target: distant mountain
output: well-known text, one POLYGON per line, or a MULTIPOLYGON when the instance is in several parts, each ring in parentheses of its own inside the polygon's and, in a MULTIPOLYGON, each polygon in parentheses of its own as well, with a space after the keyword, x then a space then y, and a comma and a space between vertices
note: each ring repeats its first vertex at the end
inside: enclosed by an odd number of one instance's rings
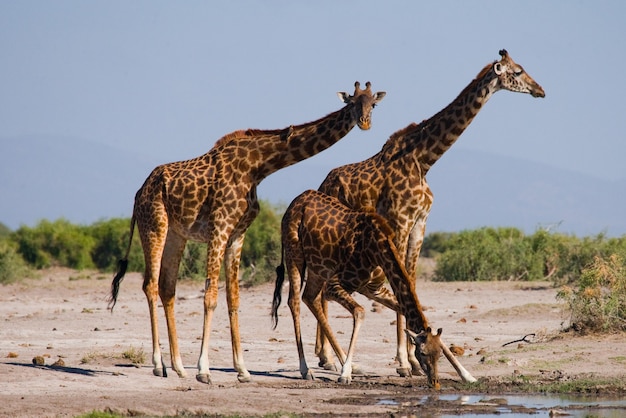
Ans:
MULTIPOLYGON (((626 179, 619 181, 607 181, 533 162, 460 148, 452 148, 433 167, 426 177, 434 194, 434 202, 427 224, 427 232, 444 231, 457 231, 488 226, 514 226, 531 234, 539 228, 550 228, 556 231, 584 236, 605 233, 610 236, 623 236, 626 231, 626 179)), ((259 188, 259 197, 289 203, 294 197, 306 188, 316 189, 333 167, 325 165, 322 160, 304 162, 276 173, 263 182, 259 188)))
POLYGON ((72 138, 48 136, 30 136, 15 138, 0 138, 0 221, 13 230, 24 224, 32 227, 41 219, 55 220, 64 217, 74 223, 89 224, 104 218, 131 216, 134 195, 157 162, 110 147, 96 143, 72 138))
POLYGON ((449 151, 431 170, 427 177, 435 196, 427 231, 452 231, 483 226, 517 226, 530 234, 539 228, 550 228, 556 231, 586 236, 602 233, 612 236, 623 236, 626 232, 626 180, 608 181, 538 163, 464 149, 449 151))
MULTIPOLYGON (((427 178, 436 198, 427 225, 427 232, 456 231, 484 226, 515 226, 531 234, 539 227, 585 236, 606 232, 610 236, 626 235, 626 180, 612 182, 554 168, 546 165, 454 147, 431 170, 427 178)), ((105 218, 130 216, 135 193, 154 167, 169 160, 160 161, 85 140, 47 136, 30 136, 17 138, 0 138, 0 221, 13 230, 23 224, 33 226, 41 219, 54 220, 63 217, 75 223, 88 224, 105 218)), ((309 188, 316 189, 333 167, 326 164, 323 154, 277 172, 262 182, 259 188, 259 198, 287 205, 296 195, 309 188)))

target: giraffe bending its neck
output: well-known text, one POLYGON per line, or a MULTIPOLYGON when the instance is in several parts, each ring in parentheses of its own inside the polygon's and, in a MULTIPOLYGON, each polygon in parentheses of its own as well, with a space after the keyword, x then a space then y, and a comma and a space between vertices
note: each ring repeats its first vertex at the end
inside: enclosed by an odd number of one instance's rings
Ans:
MULTIPOLYGON (((432 117, 418 124, 413 123, 391 135, 380 151, 369 159, 337 168, 330 172, 319 188, 324 193, 338 197, 343 203, 354 209, 373 207, 388 220, 395 234, 394 242, 411 278, 411 283, 414 288, 417 271, 417 262, 424 236, 426 221, 434 199, 425 177, 430 168, 455 142, 494 93, 500 90, 527 93, 534 97, 545 97, 544 90, 509 55, 506 50, 500 50, 501 59, 485 66, 471 83, 447 106, 432 117)), ((412 351, 407 352, 403 318, 398 314, 397 327, 397 345, 398 374, 406 376, 419 371, 416 359, 408 357, 412 351)), ((331 353, 319 331, 317 349, 321 364, 332 367, 331 353)), ((372 276, 373 281, 384 281, 381 270, 377 269, 372 276)))
POLYGON ((392 241, 393 234, 386 221, 371 208, 366 212, 351 210, 335 198, 313 190, 308 190, 300 195, 291 203, 282 220, 282 235, 283 257, 277 271, 277 277, 272 307, 272 314, 275 326, 277 322, 285 267, 288 274, 290 286, 288 303, 292 313, 302 377, 306 379, 315 378, 306 363, 301 339, 299 294, 302 278, 308 275, 302 298, 314 315, 343 365, 339 382, 347 383, 351 382, 352 360, 358 334, 366 311, 352 298, 351 293, 357 291, 406 316, 408 325, 417 344, 416 354, 427 373, 429 384, 439 390, 437 363, 441 353, 441 328, 437 334, 433 335, 414 289, 392 241), (354 321, 352 334, 347 355, 343 352, 334 335, 322 306, 323 298, 338 302, 352 313, 354 321), (380 283, 374 285, 369 279, 370 272, 377 266, 381 266, 393 289, 393 295, 380 283))
POLYGON ((259 212, 256 190, 257 185, 271 173, 314 155, 331 146, 343 137, 357 124, 361 129, 369 129, 372 109, 385 96, 384 92, 372 93, 369 81, 363 91, 357 81, 354 94, 338 93, 346 105, 341 109, 313 122, 278 130, 253 130, 237 131, 222 137, 208 153, 194 159, 162 165, 154 169, 137 193, 131 223, 131 239, 125 256, 112 283, 111 308, 115 305, 121 281, 125 273, 135 222, 137 224, 143 248, 146 267, 143 286, 149 305, 152 332, 154 375, 167 376, 159 343, 157 316, 157 298, 162 299, 168 330, 172 367, 181 378, 186 375, 179 351, 174 314, 175 289, 180 261, 187 239, 207 243, 207 275, 204 302, 204 317, 203 334, 196 378, 202 383, 210 383, 209 360, 209 340, 212 316, 217 304, 219 271, 223 260, 225 268, 227 298, 234 366, 241 382, 249 381, 250 375, 243 362, 238 320, 239 298, 238 275, 240 258, 245 232, 259 212))

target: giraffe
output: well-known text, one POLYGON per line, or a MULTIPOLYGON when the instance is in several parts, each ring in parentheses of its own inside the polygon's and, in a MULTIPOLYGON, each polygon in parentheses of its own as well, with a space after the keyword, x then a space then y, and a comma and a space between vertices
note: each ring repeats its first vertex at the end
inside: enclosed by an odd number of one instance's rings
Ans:
MULTIPOLYGON (((415 286, 418 258, 425 232, 426 221, 432 205, 433 195, 426 180, 426 175, 434 163, 450 148, 469 125, 492 95, 499 90, 526 93, 534 97, 546 97, 543 88, 515 62, 503 48, 499 53, 501 59, 486 65, 450 104, 430 118, 418 124, 412 123, 392 134, 379 152, 366 160, 332 169, 318 189, 324 193, 338 197, 347 206, 357 209, 369 206, 376 208, 377 212, 386 218, 395 234, 394 242, 409 274, 411 286, 415 286)), ((399 363, 397 371, 401 376, 410 376, 412 372, 419 373, 417 361, 407 348, 402 315, 398 312, 397 325, 397 359, 399 363)), ((318 327, 318 341, 315 349, 320 359, 320 364, 327 368, 334 368, 331 351, 318 327)), ((384 278, 380 269, 376 269, 372 275, 373 282, 382 282, 384 278)))
POLYGON ((186 377, 179 350, 174 311, 175 289, 180 261, 187 239, 207 243, 207 278, 205 284, 203 333, 196 378, 200 382, 210 384, 209 355, 209 342, 212 318, 217 303, 219 271, 223 261, 226 278, 227 306, 230 323, 233 361, 239 382, 250 381, 250 374, 244 364, 240 340, 238 316, 239 302, 238 270, 245 232, 259 212, 256 187, 266 177, 276 171, 321 152, 348 134, 356 124, 363 130, 370 129, 372 108, 385 97, 385 92, 372 92, 371 83, 367 81, 364 91, 356 81, 354 95, 342 92, 337 95, 346 104, 343 108, 315 121, 276 130, 241 130, 225 135, 205 154, 193 159, 161 165, 155 168, 137 192, 130 227, 130 238, 125 257, 119 263, 117 273, 113 279, 109 306, 113 309, 117 299, 120 283, 126 271, 135 223, 139 229, 145 260, 145 271, 143 289, 148 301, 152 333, 154 375, 167 377, 159 342, 157 315, 157 300, 159 296, 163 305, 168 331, 172 368, 181 377, 186 377))
POLYGON ((441 329, 433 335, 403 263, 400 259, 393 241, 393 233, 384 218, 375 212, 375 208, 367 208, 363 211, 355 211, 342 204, 337 198, 309 189, 294 199, 286 211, 281 222, 282 236, 282 253, 281 264, 278 268, 271 313, 276 328, 281 300, 281 292, 286 267, 290 285, 288 302, 292 315, 302 378, 314 380, 314 375, 307 365, 301 340, 299 295, 302 278, 307 277, 302 299, 314 315, 343 365, 339 383, 351 383, 352 363, 357 338, 365 313, 365 309, 353 299, 351 293, 357 291, 406 316, 410 335, 416 344, 416 355, 425 371, 430 386, 439 389, 437 362, 445 345, 440 341, 441 329), (351 312, 353 319, 353 329, 347 354, 343 351, 330 327, 322 305, 322 296, 328 300, 335 300, 351 312), (382 283, 369 281, 370 273, 377 266, 381 267, 393 290, 393 295, 382 283))

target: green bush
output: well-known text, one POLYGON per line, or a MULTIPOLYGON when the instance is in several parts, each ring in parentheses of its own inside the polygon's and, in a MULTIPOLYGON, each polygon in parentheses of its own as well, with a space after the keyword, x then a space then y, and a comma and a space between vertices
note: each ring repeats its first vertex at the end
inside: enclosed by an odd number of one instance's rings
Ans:
POLYGON ((251 285, 266 282, 275 279, 275 268, 280 262, 281 239, 280 232, 281 215, 278 214, 279 209, 272 207, 270 203, 261 200, 261 208, 260 213, 247 231, 242 252, 241 262, 242 276, 245 285, 251 285))
POLYGON ((77 269, 93 268, 95 266, 91 258, 91 251, 95 244, 94 238, 89 235, 86 227, 72 225, 67 220, 61 219, 54 222, 43 220, 38 223, 36 227, 32 228, 24 226, 20 227, 15 233, 11 234, 11 239, 17 243, 18 251, 29 264, 39 269, 54 266, 64 266, 77 269))
POLYGON ((614 254, 606 258, 595 257, 594 261, 584 269, 576 287, 563 286, 556 297, 565 300, 568 304, 571 316, 570 321, 571 328, 578 331, 626 331, 626 259, 616 254, 614 254))
POLYGON ((557 285, 576 282, 580 277, 584 269, 597 257, 605 258, 614 253, 626 258, 626 237, 608 239, 604 234, 580 239, 574 236, 540 230, 531 235, 526 235, 514 228, 482 228, 477 230, 469 230, 447 236, 439 236, 437 246, 442 251, 437 257, 437 266, 435 271, 434 280, 443 281, 480 280, 550 280, 557 285))
POLYGON ((420 257, 434 258, 447 251, 450 247, 451 238, 455 235, 455 233, 447 232, 435 232, 426 235, 423 242, 420 253, 420 257))
POLYGON ((4 224, 0 222, 0 239, 5 238, 9 236, 11 232, 10 228, 8 227, 4 224))
POLYGON ((29 269, 23 259, 17 251, 14 245, 6 239, 0 237, 0 284, 5 284, 13 282, 28 275, 29 273, 29 269))
MULTIPOLYGON (((88 228, 88 233, 93 237, 95 244, 91 251, 91 257, 96 268, 108 272, 116 270, 118 261, 125 256, 126 250, 128 245, 130 232, 130 218, 119 218, 96 222, 88 228)), ((128 259, 128 271, 144 271, 144 258, 138 232, 136 229, 133 235, 133 241, 128 259)))
MULTIPOLYGON (((179 269, 179 278, 196 279, 205 279, 207 266, 206 262, 207 258, 207 244, 190 241, 188 241, 184 250, 179 269)), ((224 275, 222 271, 220 275, 224 275)))
POLYGON ((446 245, 447 249, 437 259, 437 265, 433 279, 439 281, 519 280, 536 280, 542 278, 540 271, 540 266, 534 258, 528 241, 520 230, 513 228, 483 228, 476 230, 468 230, 452 235, 446 245))

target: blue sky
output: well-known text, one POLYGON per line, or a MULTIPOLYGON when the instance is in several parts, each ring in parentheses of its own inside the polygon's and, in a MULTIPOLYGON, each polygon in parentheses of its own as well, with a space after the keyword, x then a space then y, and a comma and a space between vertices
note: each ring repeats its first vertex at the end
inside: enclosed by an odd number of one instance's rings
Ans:
MULTIPOLYGON (((279 128, 316 119, 342 107, 335 92, 352 91, 354 80, 371 81, 374 89, 388 92, 374 112, 372 130, 365 132, 356 129, 337 145, 313 158, 333 166, 361 160, 375 154, 392 132, 433 115, 455 98, 484 65, 498 58, 498 49, 505 48, 547 92, 545 100, 508 92, 497 92, 450 152, 472 149, 529 160, 610 180, 626 179, 623 121, 626 114, 626 78, 622 75, 626 59, 626 1, 439 1, 197 1, 175 2, 153 1, 0 1, 0 49, 3 55, 0 82, 0 142, 35 134, 69 137, 103 144, 165 162, 191 158, 206 152, 218 138, 231 131, 246 128, 279 128)), ((322 173, 304 187, 316 187, 326 175, 322 173)), ((263 195, 271 200, 272 190, 263 189, 263 195)), ((288 172, 297 182, 297 170, 288 172)))

